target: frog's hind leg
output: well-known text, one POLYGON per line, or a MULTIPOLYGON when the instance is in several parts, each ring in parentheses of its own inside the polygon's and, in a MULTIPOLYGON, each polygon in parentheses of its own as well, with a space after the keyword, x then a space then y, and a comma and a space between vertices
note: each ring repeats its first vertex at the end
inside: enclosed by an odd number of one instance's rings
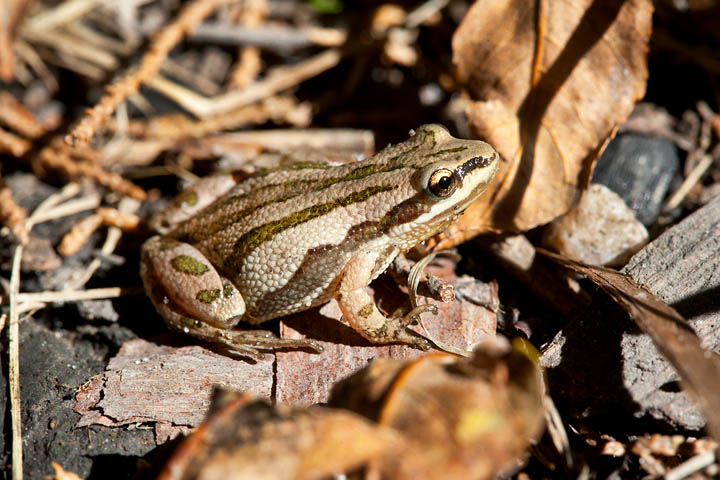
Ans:
POLYGON ((244 331, 232 329, 245 314, 245 304, 241 294, 231 282, 219 274, 201 252, 190 245, 161 237, 152 237, 143 246, 140 273, 148 296, 169 327, 209 342, 223 344, 232 351, 258 359, 264 357, 257 349, 294 348, 309 348, 320 352, 323 348, 316 342, 309 340, 280 339, 268 332, 255 330, 244 331))
POLYGON ((203 254, 192 245, 157 236, 146 241, 142 249, 141 273, 146 292, 163 316, 170 308, 170 299, 181 312, 202 322, 217 327, 227 329, 235 325, 245 312, 245 304, 241 294, 231 282, 221 276, 203 254))

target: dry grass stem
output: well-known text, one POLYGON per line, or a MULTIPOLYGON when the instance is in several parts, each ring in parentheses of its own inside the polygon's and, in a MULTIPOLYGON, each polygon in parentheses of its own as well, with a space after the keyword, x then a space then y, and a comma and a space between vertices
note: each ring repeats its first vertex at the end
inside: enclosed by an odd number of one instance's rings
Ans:
POLYGON ((22 0, 8 0, 2 3, 0 14, 0 79, 7 82, 11 81, 15 75, 16 55, 13 44, 15 39, 16 28, 29 2, 22 0))
POLYGON ((14 46, 17 54, 23 61, 33 69, 47 89, 51 92, 56 92, 59 88, 58 82, 41 57, 31 45, 21 39, 16 39, 14 46))
POLYGON ((667 202, 663 210, 664 214, 670 212, 680 205, 687 195, 697 184, 713 164, 715 159, 709 154, 705 154, 686 177, 681 185, 678 189, 667 202))
MULTIPOLYGON (((245 46, 240 48, 237 62, 230 73, 228 85, 235 88, 242 88, 251 83, 258 75, 262 69, 261 53, 260 49, 252 46, 245 46)), ((268 10, 267 0, 249 0, 238 6, 231 16, 236 20, 238 25, 246 27, 257 27, 263 24, 267 16, 268 10)))
POLYGON ((137 288, 128 289, 119 287, 110 287, 106 288, 102 288, 83 290, 51 291, 31 293, 18 293, 18 301, 23 303, 30 302, 52 303, 103 299, 114 298, 129 294, 141 294, 143 289, 137 288))
POLYGON ((261 145, 266 148, 276 150, 286 150, 298 148, 303 148, 319 150, 347 151, 356 152, 372 152, 374 148, 374 137, 372 132, 367 130, 345 129, 284 129, 238 132, 223 134, 208 138, 206 142, 219 143, 256 145, 261 145))
POLYGON ((32 146, 31 142, 20 137, 1 128, 0 129, 0 153, 9 153, 15 157, 22 157, 32 146))
POLYGON ((64 235, 58 247, 58 253, 64 257, 68 257, 73 255, 78 252, 91 236, 102 224, 102 218, 96 214, 92 214, 78 222, 73 226, 69 232, 64 235))
POLYGON ((38 122, 33 114, 28 110, 14 97, 10 94, 4 91, 0 91, 0 122, 16 131, 21 135, 28 138, 36 138, 44 134, 45 130, 40 122, 38 122))
MULTIPOLYGON (((304 117, 308 119, 309 115, 305 115, 306 105, 300 105, 293 97, 270 97, 261 103, 246 106, 229 112, 225 114, 198 121, 191 119, 184 115, 176 114, 157 116, 145 121, 141 120, 131 121, 128 125, 127 133, 138 138, 148 138, 160 140, 163 144, 170 143, 183 138, 198 138, 218 132, 229 130, 235 130, 248 125, 261 124, 271 121, 278 122, 297 123, 298 117, 304 117)), ((117 125, 112 121, 108 126, 109 131, 117 131, 117 125)))
POLYGON ((29 233, 25 222, 27 215, 27 211, 23 208, 16 204, 13 198, 11 189, 4 180, 0 177, 0 222, 9 228, 21 244, 27 244, 29 233))
POLYGON ((74 200, 70 200, 56 206, 44 209, 32 216, 33 226, 47 221, 54 220, 79 213, 97 208, 101 200, 99 195, 87 195, 74 200))
POLYGON ((120 102, 124 101, 129 95, 137 91, 140 85, 155 75, 171 49, 192 29, 220 6, 232 0, 194 0, 183 8, 176 20, 157 34, 154 38, 148 52, 143 57, 138 67, 107 87, 105 95, 92 109, 88 110, 77 126, 66 138, 66 142, 70 144, 80 143, 87 144, 97 129, 103 126, 120 102))
POLYGON ((55 7, 35 15, 24 23, 22 28, 23 34, 27 33, 32 34, 41 34, 71 22, 82 17, 91 10, 98 4, 102 3, 102 0, 69 0, 59 4, 55 7))
POLYGON ((146 193, 139 187, 126 180, 119 175, 105 170, 95 163, 80 161, 75 161, 71 158, 69 152, 48 147, 42 150, 38 157, 38 167, 42 168, 47 167, 58 170, 72 179, 76 179, 84 177, 92 179, 97 183, 109 189, 128 196, 141 200, 145 199, 146 193))
POLYGON ((19 344, 19 314, 18 310, 19 302, 20 267, 23 249, 22 245, 17 245, 14 252, 10 279, 8 324, 9 364, 8 372, 12 441, 12 480, 23 480, 22 420, 20 397, 19 344))
POLYGON ((200 42, 206 42, 223 45, 248 45, 260 47, 264 49, 280 52, 291 51, 315 45, 326 47, 338 47, 344 44, 347 38, 347 33, 343 30, 334 28, 278 26, 274 25, 258 27, 251 27, 235 26, 218 23, 207 23, 198 26, 193 33, 192 40, 200 42))
POLYGON ((134 231, 138 227, 140 220, 138 216, 132 213, 125 213, 113 208, 104 207, 100 207, 97 211, 98 216, 101 218, 103 224, 120 229, 124 231, 134 231))
MULTIPOLYGON (((79 289, 87 283, 95 272, 100 266, 102 262, 102 258, 110 256, 114 251, 122 235, 122 230, 116 226, 110 226, 106 239, 100 251, 100 255, 92 260, 81 274, 69 281, 69 288, 73 290, 79 289)), ((119 216, 121 221, 116 222, 122 224, 123 217, 130 216, 137 218, 134 214, 140 207, 140 203, 134 199, 124 198, 119 203, 118 210, 110 209, 98 209, 98 215, 102 217, 104 221, 111 218, 115 215, 119 216), (104 212, 104 210, 114 210, 115 214, 104 212)), ((129 223, 133 220, 129 220, 128 225, 129 223)))
POLYGON ((204 97, 167 79, 156 76, 145 82, 148 86, 164 94, 198 117, 203 118, 223 114, 258 101, 290 88, 331 68, 338 64, 341 58, 340 50, 329 49, 295 65, 287 67, 279 67, 268 74, 266 78, 250 85, 243 89, 235 90, 210 98, 204 97))

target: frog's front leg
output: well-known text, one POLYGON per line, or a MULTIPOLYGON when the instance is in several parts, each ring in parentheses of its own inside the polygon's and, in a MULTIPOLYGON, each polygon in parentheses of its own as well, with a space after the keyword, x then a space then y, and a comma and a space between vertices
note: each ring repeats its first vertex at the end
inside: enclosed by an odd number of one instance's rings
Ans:
POLYGON ((337 300, 344 317, 356 331, 368 340, 374 343, 390 343, 395 342, 409 344, 425 350, 430 349, 430 342, 426 339, 408 329, 407 326, 418 313, 432 310, 426 306, 419 307, 403 317, 399 318, 387 318, 378 310, 374 301, 365 289, 372 278, 372 273, 375 268, 376 256, 369 252, 358 252, 345 266, 336 295, 337 300))
POLYGON ((320 350, 316 342, 305 340, 280 339, 264 331, 245 331, 232 329, 245 314, 245 303, 239 291, 230 281, 219 274, 205 256, 191 245, 155 235, 143 244, 140 272, 147 294, 160 314, 169 326, 206 341, 224 344, 236 352, 256 358, 263 357, 256 349, 289 348, 310 348, 320 350))

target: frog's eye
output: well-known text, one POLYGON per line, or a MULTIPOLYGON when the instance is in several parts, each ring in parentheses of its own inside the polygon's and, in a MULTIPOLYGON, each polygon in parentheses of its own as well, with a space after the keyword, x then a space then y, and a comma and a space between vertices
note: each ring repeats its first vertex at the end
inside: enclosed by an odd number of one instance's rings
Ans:
POLYGON ((434 195, 441 198, 449 196, 456 190, 458 182, 456 177, 452 170, 446 168, 442 168, 433 172, 428 181, 427 189, 434 195))

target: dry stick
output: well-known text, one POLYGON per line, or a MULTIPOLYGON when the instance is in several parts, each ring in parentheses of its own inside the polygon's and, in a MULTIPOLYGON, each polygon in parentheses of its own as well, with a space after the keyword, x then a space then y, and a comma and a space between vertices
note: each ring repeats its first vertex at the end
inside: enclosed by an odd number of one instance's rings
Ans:
POLYGON ((0 91, 0 123, 6 125, 25 137, 32 138, 36 138, 44 134, 45 130, 42 125, 28 109, 11 94, 4 91, 0 91))
POLYGON ((693 187, 699 182, 702 177, 714 162, 713 157, 709 154, 705 154, 685 179, 678 189, 667 202, 663 209, 663 213, 668 213, 675 209, 684 199, 693 187))
POLYGON ((71 56, 78 60, 86 62, 105 71, 112 71, 118 68, 120 62, 112 53, 101 47, 82 40, 74 35, 59 31, 49 31, 36 34, 25 34, 24 38, 38 44, 42 44, 52 47, 61 55, 71 56))
POLYGON ((41 34, 67 23, 69 23, 83 16, 89 11, 93 9, 97 4, 102 2, 102 0, 69 0, 59 4, 57 7, 47 10, 28 19, 24 24, 22 29, 24 33, 41 34))
MULTIPOLYGON (((260 72, 262 67, 261 56, 261 51, 258 47, 246 46, 240 48, 238 52, 238 59, 232 69, 228 77, 228 87, 235 88, 243 88, 254 80, 260 72)), ((266 19, 268 12, 268 4, 267 0, 248 0, 231 11, 230 18, 236 21, 240 26, 249 27, 258 27, 262 25, 266 19)))
POLYGON ((224 114, 230 111, 250 104, 292 87, 329 69, 338 64, 341 58, 341 52, 336 49, 329 49, 293 66, 278 68, 268 75, 265 79, 252 84, 243 89, 232 90, 209 99, 159 76, 155 76, 147 81, 146 85, 164 94, 198 117, 203 118, 224 114))
POLYGON ((21 417, 19 374, 19 323, 18 302, 20 267, 23 249, 22 245, 17 245, 14 253, 10 280, 9 297, 9 325, 8 332, 9 354, 9 371, 8 375, 11 416, 12 446, 12 480, 23 480, 23 454, 22 450, 21 417))
POLYGON ((39 302, 46 303, 61 302, 80 301, 102 299, 117 298, 123 295, 130 294, 142 294, 142 288, 108 287, 110 288, 99 288, 87 290, 52 291, 29 293, 18 293, 18 301, 24 302, 39 302))
POLYGON ((87 144, 97 129, 102 126, 114 111, 118 104, 125 100, 128 95, 136 92, 141 84, 156 74, 162 62, 167 56, 170 51, 188 32, 219 7, 234 0, 192 0, 180 13, 176 21, 166 27, 154 37, 149 52, 144 55, 137 69, 126 74, 106 88, 106 93, 94 107, 86 112, 83 118, 71 133, 65 137, 65 141, 71 145, 77 143, 87 144))
POLYGON ((283 129, 235 132, 217 135, 206 140, 211 143, 224 143, 254 145, 261 145, 267 149, 278 150, 290 150, 298 148, 306 148, 318 150, 326 149, 338 151, 365 152, 374 150, 374 137, 371 131, 366 130, 333 128, 329 129, 312 128, 314 129, 283 129))
POLYGON ((20 58, 34 70, 47 89, 51 92, 56 92, 59 88, 57 81, 41 57, 31 45, 21 39, 16 39, 14 46, 16 51, 20 58))
POLYGON ((253 27, 235 26, 216 22, 202 24, 197 27, 190 39, 194 41, 214 43, 224 45, 248 45, 260 47, 267 50, 285 52, 316 45, 327 47, 335 47, 343 45, 348 34, 344 30, 318 27, 306 27, 302 28, 287 26, 271 26, 253 27))
POLYGON ((34 225, 59 218, 65 217, 71 215, 96 208, 100 203, 100 195, 89 195, 75 200, 68 201, 56 207, 47 209, 39 213, 33 215, 32 220, 34 225))
POLYGON ((30 150, 32 143, 23 138, 0 128, 0 153, 4 153, 6 152, 16 157, 20 157, 30 150))
POLYGON ((8 82, 12 80, 14 75, 15 61, 15 53, 13 45, 14 41, 16 26, 21 17, 28 2, 24 0, 13 0, 4 2, 0 14, 0 79, 8 82))
POLYGON ((10 188, 2 177, 0 177, 0 224, 4 224, 9 228, 21 244, 25 245, 28 241, 28 232, 25 220, 27 216, 27 211, 15 202, 10 188))

